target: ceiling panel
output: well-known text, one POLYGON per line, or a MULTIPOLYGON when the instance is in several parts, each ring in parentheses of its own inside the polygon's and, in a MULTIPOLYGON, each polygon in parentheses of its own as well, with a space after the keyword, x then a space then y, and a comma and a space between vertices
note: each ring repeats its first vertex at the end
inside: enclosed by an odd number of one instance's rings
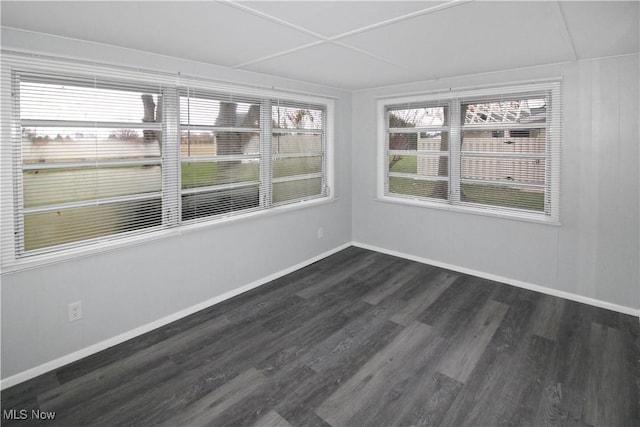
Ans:
POLYGON ((332 43, 326 42, 312 47, 249 65, 242 69, 299 80, 313 82, 338 88, 353 89, 359 89, 394 84, 400 81, 411 81, 411 73, 401 67, 390 64, 332 43))
POLYGON ((0 5, 3 26, 117 46, 348 89, 357 89, 502 70, 638 52, 640 43, 639 24, 639 2, 585 1, 560 2, 550 1, 271 1, 37 1, 2 1, 0 5))
POLYGON ((540 64, 552 63, 570 60, 573 56, 570 41, 560 29, 557 21, 560 17, 554 4, 541 2, 472 2, 410 19, 345 38, 341 41, 397 63, 406 65, 422 75, 424 79, 517 68, 540 64))
POLYGON ((437 1, 248 1, 241 4, 291 23, 327 37, 331 37, 394 18, 439 5, 447 2, 437 1))
POLYGON ((586 59, 624 54, 636 53, 640 52, 640 3, 636 1, 618 2, 614 1, 602 2, 562 2, 561 7, 579 59, 586 59))
POLYGON ((2 25, 6 26, 130 48, 226 66, 232 66, 315 41, 315 38, 229 6, 221 2, 109 1, 89 2, 12 2, 2 1, 2 25))

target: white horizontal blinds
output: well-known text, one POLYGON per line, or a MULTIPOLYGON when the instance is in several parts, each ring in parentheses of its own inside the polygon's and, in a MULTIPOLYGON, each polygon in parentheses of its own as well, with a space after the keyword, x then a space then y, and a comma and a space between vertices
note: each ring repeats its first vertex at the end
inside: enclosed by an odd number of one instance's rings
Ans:
POLYGON ((328 192, 326 178, 326 106, 300 102, 294 102, 282 100, 272 100, 271 105, 272 132, 271 143, 271 200, 274 205, 284 204, 326 196, 328 192))
POLYGON ((94 76, 72 77, 32 71, 15 73, 14 91, 19 97, 15 113, 19 120, 20 159, 16 171, 16 182, 21 184, 22 192, 17 194, 16 222, 19 228, 18 253, 26 253, 118 235, 149 231, 162 226, 162 86, 110 81, 94 76))
POLYGON ((262 104, 260 99, 252 96, 217 93, 195 88, 186 88, 181 90, 179 103, 180 115, 180 157, 181 179, 182 221, 209 219, 216 216, 236 214, 262 209, 260 193, 261 183, 260 175, 261 159, 261 132, 260 121, 262 104))
POLYGON ((549 91, 465 99, 461 100, 461 121, 462 125, 460 159, 460 202, 481 206, 490 206, 495 209, 512 209, 545 213, 549 214, 550 167, 549 110, 551 103, 549 91))
POLYGON ((385 193, 405 197, 427 199, 435 201, 449 200, 449 151, 450 141, 449 116, 449 104, 445 102, 424 103, 395 105, 387 106, 385 118, 386 123, 385 160, 385 193))

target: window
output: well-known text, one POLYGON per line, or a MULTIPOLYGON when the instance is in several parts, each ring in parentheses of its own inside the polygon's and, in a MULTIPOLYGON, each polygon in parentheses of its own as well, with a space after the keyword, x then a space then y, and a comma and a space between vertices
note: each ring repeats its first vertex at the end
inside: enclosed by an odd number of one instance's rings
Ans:
POLYGON ((115 241, 128 237, 308 201, 329 196, 330 175, 328 151, 333 101, 323 98, 283 94, 278 91, 227 85, 173 75, 168 76, 42 59, 8 58, 3 69, 4 104, 12 107, 3 110, 3 139, 14 143, 2 146, 2 260, 4 267, 24 258, 115 241))
POLYGON ((506 88, 449 93, 445 96, 437 95, 379 101, 380 120, 383 124, 381 136, 381 197, 392 200, 405 200, 430 206, 456 206, 464 209, 516 217, 557 221, 559 213, 560 95, 558 82, 506 88))
POLYGON ((326 175, 324 171, 326 162, 325 154, 324 131, 325 113, 323 107, 306 104, 298 104, 276 102, 272 103, 272 134, 271 147, 272 169, 272 204, 282 204, 308 198, 322 197, 327 195, 326 175))
POLYGON ((20 151, 21 155, 16 177, 22 188, 21 197, 17 197, 16 217, 21 229, 18 252, 23 253, 100 237, 162 226, 162 118, 158 114, 163 89, 159 87, 130 87, 92 80, 52 78, 25 74, 19 80, 20 151))
POLYGON ((261 208, 260 199, 261 132, 260 123, 262 103, 259 99, 242 98, 204 93, 197 91, 189 91, 180 96, 180 159, 182 220, 190 220, 237 212, 255 210, 261 208))

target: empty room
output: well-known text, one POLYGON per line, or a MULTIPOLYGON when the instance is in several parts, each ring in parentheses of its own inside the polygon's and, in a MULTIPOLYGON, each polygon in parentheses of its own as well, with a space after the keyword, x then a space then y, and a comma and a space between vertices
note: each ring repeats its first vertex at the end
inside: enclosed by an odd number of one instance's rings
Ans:
POLYGON ((4 1, 0 2, 0 184, 1 394, 2 425, 117 426, 540 426, 611 427, 640 425, 640 1, 4 1))

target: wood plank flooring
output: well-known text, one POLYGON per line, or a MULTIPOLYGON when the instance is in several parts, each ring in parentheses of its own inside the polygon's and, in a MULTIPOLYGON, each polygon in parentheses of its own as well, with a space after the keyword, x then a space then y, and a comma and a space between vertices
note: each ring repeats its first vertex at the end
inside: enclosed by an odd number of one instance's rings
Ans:
POLYGON ((2 392, 3 425, 122 426, 441 426, 640 426, 640 325, 637 318, 362 249, 351 247, 273 282, 171 324, 2 392), (30 419, 32 410, 56 412, 55 421, 10 420, 11 410, 26 410, 30 419))

